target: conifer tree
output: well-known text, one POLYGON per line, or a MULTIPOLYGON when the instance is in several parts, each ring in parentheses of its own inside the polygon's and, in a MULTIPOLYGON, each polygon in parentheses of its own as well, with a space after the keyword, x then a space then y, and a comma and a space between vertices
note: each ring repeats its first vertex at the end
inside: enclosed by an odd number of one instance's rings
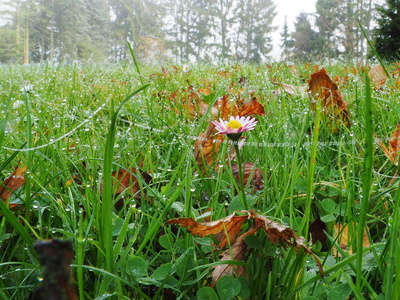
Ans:
POLYGON ((276 29, 271 25, 276 15, 275 11, 276 7, 273 1, 269 0, 240 0, 237 10, 235 12, 238 24, 238 30, 236 42, 236 55, 244 60, 259 63, 272 49, 272 37, 269 35, 276 29))
POLYGON ((321 58, 321 49, 322 41, 317 32, 313 30, 312 26, 309 19, 309 13, 301 12, 296 19, 295 26, 295 30, 292 34, 293 44, 293 53, 292 58, 298 60, 311 60, 321 58))
POLYGON ((399 60, 400 56, 400 0, 387 0, 386 6, 381 6, 377 8, 379 13, 378 22, 378 26, 374 32, 374 45, 377 52, 381 58, 390 61, 395 60, 399 60))
POLYGON ((324 53, 328 57, 335 57, 339 54, 338 48, 338 44, 337 37, 339 25, 339 14, 338 9, 342 0, 317 0, 316 5, 316 18, 315 23, 318 30, 319 36, 324 53))
POLYGON ((289 28, 287 20, 287 16, 285 16, 284 27, 283 25, 283 30, 281 33, 281 47, 282 51, 281 54, 281 58, 284 60, 286 60, 290 58, 291 51, 293 47, 293 41, 291 38, 290 31, 289 33, 289 28))

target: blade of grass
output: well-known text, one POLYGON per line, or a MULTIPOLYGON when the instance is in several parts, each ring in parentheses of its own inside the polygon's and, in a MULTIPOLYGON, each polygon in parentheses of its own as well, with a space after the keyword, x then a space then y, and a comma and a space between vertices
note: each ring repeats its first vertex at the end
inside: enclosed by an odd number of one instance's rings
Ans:
POLYGON ((21 236, 29 246, 33 246, 33 241, 28 232, 26 228, 22 225, 14 214, 3 202, 4 201, 0 201, 0 210, 3 216, 10 224, 21 236))
POLYGON ((360 291, 362 288, 362 276, 363 242, 364 230, 366 223, 366 216, 368 211, 368 207, 372 180, 372 164, 374 135, 373 134, 372 104, 371 91, 369 77, 365 75, 365 136, 364 159, 364 171, 362 181, 362 192, 361 207, 357 229, 357 240, 356 247, 357 253, 356 276, 356 286, 360 291))
MULTIPOLYGON (((26 111, 26 139, 27 147, 29 150, 32 146, 32 129, 31 110, 30 103, 29 94, 24 88, 24 96, 27 113, 26 111)), ((31 178, 29 175, 24 177, 26 180, 24 185, 25 189, 25 220, 29 223, 31 208, 31 178)), ((26 158, 28 170, 33 167, 33 160, 32 162, 33 155, 31 151, 26 151, 26 158)), ((26 174, 27 175, 28 171, 26 174)))
POLYGON ((308 169, 307 184, 307 191, 305 207, 304 212, 304 217, 300 227, 300 232, 307 240, 308 236, 308 229, 310 221, 311 208, 312 204, 313 197, 314 175, 316 164, 318 145, 320 127, 321 119, 321 102, 317 101, 316 105, 315 114, 315 119, 314 126, 312 143, 308 169))
MULTIPOLYGON (((103 168, 104 172, 103 183, 102 204, 100 208, 100 244, 105 256, 105 269, 112 273, 115 259, 113 254, 112 223, 113 194, 112 187, 112 167, 114 156, 115 135, 117 130, 116 125, 117 118, 119 113, 122 108, 129 100, 140 92, 147 88, 150 85, 148 84, 141 87, 126 97, 115 111, 114 110, 113 100, 111 106, 111 117, 110 126, 108 131, 104 155, 104 159, 103 168)), ((103 292, 107 291, 108 285, 105 281, 103 285, 102 283, 103 292)), ((111 279, 111 276, 106 278, 111 279)))
POLYGON ((394 299, 395 295, 399 295, 400 290, 399 283, 400 285, 399 270, 399 257, 398 250, 400 246, 398 237, 399 233, 400 219, 400 189, 398 188, 396 196, 395 204, 393 210, 393 216, 392 223, 390 226, 390 231, 388 245, 389 249, 387 255, 384 260, 386 263, 386 269, 384 273, 384 283, 383 287, 385 294, 386 299, 394 299))
POLYGON ((389 73, 386 68, 382 60, 376 50, 369 38, 368 38, 364 29, 359 19, 357 20, 360 28, 363 34, 363 35, 367 42, 371 50, 374 54, 377 59, 382 67, 387 77, 390 77, 389 73))
POLYGON ((144 84, 143 77, 140 70, 138 62, 136 58, 136 56, 132 47, 130 43, 128 41, 128 47, 132 58, 137 72, 138 72, 140 81, 143 86, 144 84))

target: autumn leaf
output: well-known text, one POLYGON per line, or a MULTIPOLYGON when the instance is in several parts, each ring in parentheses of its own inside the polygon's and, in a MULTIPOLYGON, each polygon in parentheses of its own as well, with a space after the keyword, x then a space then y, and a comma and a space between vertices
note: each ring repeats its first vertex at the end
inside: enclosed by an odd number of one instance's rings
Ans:
POLYGON ((266 217, 253 211, 249 211, 250 216, 248 217, 255 220, 256 225, 255 226, 259 228, 263 228, 267 235, 268 240, 273 244, 279 243, 284 246, 296 246, 297 248, 301 247, 304 248, 307 253, 312 254, 311 250, 305 245, 304 238, 298 237, 292 229, 277 222, 269 219, 266 217))
POLYGON ((209 166, 213 165, 218 159, 217 154, 218 156, 218 151, 221 143, 222 143, 224 137, 221 135, 215 135, 216 132, 215 127, 211 122, 207 127, 206 131, 202 133, 196 138, 194 150, 194 155, 198 165, 204 169, 204 163, 209 166))
POLYGON ((392 135, 392 136, 389 140, 389 142, 388 149, 383 142, 378 138, 379 142, 380 145, 386 157, 391 161, 392 161, 395 166, 398 166, 398 154, 400 150, 400 122, 398 122, 398 123, 395 130, 392 135))
MULTIPOLYGON (((250 179, 250 183, 249 187, 253 189, 255 192, 258 191, 263 190, 264 186, 263 176, 261 170, 257 167, 256 167, 254 163, 248 162, 247 161, 244 165, 243 170, 244 183, 246 186, 248 182, 250 179)), ((239 174, 238 165, 234 164, 232 164, 232 171, 234 176, 239 183, 239 174)))
POLYGON ((314 112, 316 109, 316 101, 321 102, 321 110, 324 116, 325 123, 332 132, 337 134, 340 130, 340 124, 350 128, 350 122, 347 104, 343 99, 336 83, 333 82, 324 69, 321 70, 311 75, 311 79, 308 81, 309 87, 308 91, 311 98, 311 107, 314 112))
POLYGON ((276 97, 277 96, 283 93, 286 93, 291 96, 298 96, 305 95, 306 93, 306 89, 303 85, 301 86, 296 86, 284 83, 273 81, 272 83, 278 86, 278 88, 273 91, 273 93, 276 97))
MULTIPOLYGON (((150 184, 153 178, 147 173, 141 170, 136 168, 132 168, 129 170, 120 168, 118 171, 112 171, 113 182, 113 186, 115 191, 115 195, 118 195, 128 190, 133 194, 136 200, 141 200, 141 192, 145 193, 145 189, 142 190, 137 176, 141 176, 141 177, 146 184, 150 184)), ((122 205, 119 201, 115 204, 118 206, 122 205)), ((100 192, 102 192, 102 184, 100 187, 100 192)))
MULTIPOLYGON (((245 213, 245 216, 236 216, 237 211, 224 218, 211 222, 199 223, 190 218, 180 218, 167 221, 166 224, 179 224, 179 225, 187 228, 190 233, 203 237, 204 236, 220 234, 224 234, 226 239, 221 239, 220 246, 221 250, 226 245, 228 240, 230 245, 234 245, 235 236, 240 236, 241 227, 246 220, 252 219, 254 222, 252 228, 255 229, 253 233, 262 228, 266 232, 268 240, 273 244, 280 244, 285 247, 293 246, 297 249, 303 249, 306 253, 311 255, 315 260, 319 268, 321 274, 323 277, 323 271, 322 266, 318 258, 307 246, 304 241, 304 238, 297 236, 293 230, 254 211, 250 210, 251 211, 242 210, 241 213, 245 213)), ((243 250, 242 246, 238 246, 237 253, 243 250)))
MULTIPOLYGON (((201 88, 196 90, 191 84, 188 87, 179 91, 176 91, 170 94, 169 100, 173 102, 177 108, 175 109, 177 113, 181 113, 188 118, 194 118, 200 115, 205 115, 209 108, 209 105, 205 103, 201 96, 202 95, 209 95, 211 91, 208 87, 206 88, 201 88)), ((218 115, 217 108, 211 108, 211 114, 215 116, 218 115)), ((159 97, 165 98, 165 94, 160 94, 159 97)))
MULTIPOLYGON (((254 234, 259 228, 252 228, 252 229, 240 235, 233 245, 228 249, 221 254, 221 261, 232 260, 239 261, 243 260, 248 249, 245 239, 247 237, 254 234)), ((211 283, 211 287, 214 287, 219 279, 224 276, 228 275, 232 275, 241 276, 245 273, 245 267, 242 265, 224 264, 218 264, 215 268, 211 275, 212 279, 211 283)))
POLYGON ((242 116, 257 115, 261 115, 259 116, 265 115, 265 111, 263 106, 258 102, 257 97, 252 95, 250 100, 246 101, 241 98, 231 100, 229 94, 227 94, 220 98, 219 98, 217 103, 219 111, 221 112, 221 118, 224 120, 228 120, 229 116, 242 116))
POLYGON ((380 89, 386 82, 388 78, 388 77, 384 69, 381 65, 377 65, 373 67, 372 67, 368 73, 368 76, 371 81, 376 89, 380 89))
POLYGON ((168 224, 177 224, 188 229, 189 232, 195 235, 202 237, 210 235, 217 235, 220 241, 219 248, 224 248, 228 241, 231 245, 236 236, 240 234, 241 227, 244 222, 247 219, 247 215, 241 216, 236 216, 236 211, 230 215, 224 218, 220 219, 216 221, 206 222, 197 222, 190 218, 179 218, 170 220, 165 223, 168 224))
MULTIPOLYGON (((24 174, 26 172, 27 168, 26 166, 22 167, 16 167, 11 175, 1 184, 0 185, 0 198, 4 201, 2 202, 7 202, 11 195, 24 184, 26 180, 24 174)), ((11 204, 10 207, 15 206, 15 205, 11 204)))
MULTIPOLYGON (((357 227, 358 223, 351 223, 349 224, 335 224, 334 228, 335 234, 335 238, 338 237, 337 243, 340 247, 343 250, 350 255, 354 254, 353 253, 351 248, 349 247, 350 243, 355 242, 350 240, 353 235, 349 235, 349 225, 353 228, 357 227)), ((370 246, 370 244, 366 229, 364 229, 363 236, 363 246, 364 248, 370 246)), ((335 256, 342 257, 342 254, 334 247, 332 250, 332 254, 335 256)))
POLYGON ((318 217, 310 224, 309 229, 309 233, 311 236, 313 246, 318 240, 321 244, 321 251, 326 250, 327 238, 325 231, 326 233, 326 224, 318 217))

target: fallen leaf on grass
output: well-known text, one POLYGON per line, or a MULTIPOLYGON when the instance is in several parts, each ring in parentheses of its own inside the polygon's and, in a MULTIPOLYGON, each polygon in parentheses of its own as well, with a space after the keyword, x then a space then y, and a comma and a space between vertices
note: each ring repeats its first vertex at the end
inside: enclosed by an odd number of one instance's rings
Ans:
POLYGON ((283 93, 286 93, 291 96, 301 96, 306 94, 306 88, 303 86, 296 86, 284 83, 272 81, 274 82, 271 82, 279 87, 273 91, 273 93, 276 97, 277 96, 283 93))
MULTIPOLYGON (((335 224, 334 228, 335 234, 335 238, 338 237, 337 244, 345 251, 350 255, 354 254, 353 253, 352 250, 350 246, 350 243, 355 242, 351 240, 354 235, 355 234, 349 235, 349 226, 350 224, 354 231, 355 229, 358 225, 357 223, 351 223, 349 224, 335 224)), ((363 240, 363 247, 369 247, 370 245, 369 239, 365 228, 364 227, 363 240)), ((332 252, 334 256, 342 257, 341 253, 338 251, 336 247, 333 247, 332 252)))
POLYGON ((241 227, 245 221, 251 219, 254 221, 251 232, 252 235, 261 228, 266 232, 268 240, 273 244, 280 244, 285 247, 292 246, 296 247, 296 249, 303 249, 306 253, 311 255, 315 260, 319 268, 321 276, 323 276, 323 268, 317 256, 312 253, 305 243, 303 238, 296 235, 294 230, 253 211, 242 210, 241 213, 245 213, 247 215, 236 216, 236 212, 224 218, 210 222, 199 223, 190 218, 180 218, 167 221, 166 224, 177 224, 188 229, 188 231, 194 235, 205 236, 213 234, 224 235, 224 239, 221 239, 220 248, 222 248, 226 245, 228 240, 232 246, 239 240, 237 247, 231 256, 232 259, 235 255, 239 258, 244 249, 242 243, 239 239, 234 242, 235 236, 241 236, 240 233, 241 227))
POLYGON ((240 234, 241 227, 242 225, 248 217, 247 215, 240 216, 236 216, 236 211, 230 215, 224 218, 215 221, 207 222, 197 222, 190 218, 182 218, 172 219, 166 222, 166 224, 177 224, 188 229, 189 232, 195 235, 202 237, 210 235, 216 235, 220 242, 219 246, 222 250, 229 241, 230 245, 239 233, 240 234))
POLYGON ((326 224, 318 217, 310 224, 309 229, 309 233, 311 236, 313 246, 318 240, 321 244, 321 251, 326 250, 327 237, 325 232, 326 230, 326 224))
MULTIPOLYGON (((210 106, 204 102, 201 95, 209 95, 211 91, 209 88, 202 88, 197 90, 190 84, 188 87, 182 90, 178 91, 178 90, 170 94, 169 100, 173 102, 177 106, 176 111, 177 113, 181 113, 187 117, 193 118, 198 116, 206 114, 210 106)), ((216 108, 211 108, 211 114, 216 116, 218 113, 216 108)), ((165 95, 160 95, 164 97, 165 99, 165 95)))
POLYGON ((385 71, 381 65, 377 65, 373 67, 372 67, 368 73, 368 76, 374 85, 374 86, 376 89, 380 89, 386 82, 388 78, 385 71))
POLYGON ((392 161, 395 166, 398 166, 398 162, 399 158, 398 159, 398 154, 400 150, 400 122, 398 122, 398 123, 395 130, 392 135, 392 136, 389 140, 389 142, 388 149, 378 137, 379 143, 386 157, 391 161, 392 161))
POLYGON ((248 217, 253 218, 256 224, 255 227, 262 227, 267 234, 268 240, 273 244, 278 243, 286 247, 289 246, 296 246, 296 248, 303 248, 306 253, 313 255, 312 251, 307 247, 304 241, 304 237, 300 237, 295 234, 294 230, 275 221, 271 220, 264 216, 253 211, 249 211, 250 216, 248 217))
POLYGON ((215 130, 215 126, 211 122, 207 128, 205 132, 201 133, 196 139, 194 149, 194 155, 198 165, 204 168, 204 163, 209 166, 214 164, 218 159, 218 151, 221 144, 223 140, 223 135, 215 135, 216 131, 215 130))
MULTIPOLYGON (((250 180, 249 188, 253 188, 254 192, 259 191, 264 189, 264 185, 263 176, 261 170, 257 167, 256 167, 254 163, 249 162, 245 162, 243 170, 244 183, 246 186, 249 180, 250 180)), ((232 164, 232 171, 234 176, 239 183, 239 172, 238 167, 236 164, 232 164)))
MULTIPOLYGON (((22 167, 16 167, 13 172, 3 183, 4 184, 0 184, 0 198, 5 202, 8 200, 13 193, 14 192, 24 184, 26 180, 24 174, 26 172, 27 168, 26 166, 22 167)), ((10 207, 15 206, 15 204, 11 204, 10 207)))
MULTIPOLYGON (((142 200, 142 194, 140 193, 146 194, 145 189, 142 189, 142 186, 137 178, 138 175, 143 179, 146 184, 150 184, 153 178, 147 173, 139 169, 135 168, 131 168, 130 170, 125 169, 121 169, 112 172, 113 182, 113 186, 115 193, 115 195, 119 195, 127 190, 129 190, 134 196, 136 200, 142 200)), ((122 204, 118 201, 115 206, 121 206, 122 204)), ((100 189, 101 194, 103 188, 101 184, 100 189)))
MULTIPOLYGON (((243 260, 248 249, 245 239, 246 237, 254 234, 259 228, 252 228, 252 229, 244 233, 240 236, 238 238, 235 242, 231 247, 231 248, 225 251, 221 255, 221 261, 232 260, 241 261, 243 260)), ((214 287, 219 279, 224 276, 229 275, 235 275, 239 277, 243 275, 245 271, 245 267, 242 265, 225 264, 221 264, 216 266, 211 276, 212 276, 211 286, 214 287)))
POLYGON ((257 115, 261 115, 259 116, 265 115, 265 111, 263 106, 258 102, 257 97, 251 96, 252 97, 249 101, 245 101, 242 97, 235 100, 231 100, 229 94, 226 94, 218 100, 217 104, 218 106, 218 110, 221 112, 220 117, 224 120, 228 120, 229 116, 242 116, 257 115))
POLYGON ((339 133, 341 125, 348 127, 350 127, 350 120, 346 102, 344 101, 336 83, 333 82, 324 69, 311 75, 311 79, 308 81, 309 87, 308 91, 309 91, 311 99, 311 108, 314 112, 316 109, 316 101, 321 102, 321 112, 324 117, 324 121, 332 133, 339 133))

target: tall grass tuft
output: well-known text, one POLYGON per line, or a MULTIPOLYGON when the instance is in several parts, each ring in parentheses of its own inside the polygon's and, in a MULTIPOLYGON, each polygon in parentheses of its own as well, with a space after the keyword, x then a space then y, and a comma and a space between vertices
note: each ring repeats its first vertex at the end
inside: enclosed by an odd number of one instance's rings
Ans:
MULTIPOLYGON (((74 242, 75 257, 72 269, 80 299, 161 299, 173 294, 178 299, 205 299, 205 294, 216 299, 226 299, 224 282, 237 293, 230 299, 300 299, 395 298, 399 291, 399 200, 397 168, 384 154, 373 136, 378 136, 384 144, 396 128, 399 112, 393 78, 377 89, 364 76, 364 67, 335 64, 324 66, 329 74, 338 77, 338 85, 349 109, 352 126, 336 135, 331 134, 318 113, 311 112, 309 95, 301 89, 316 68, 309 64, 290 66, 279 64, 257 66, 241 65, 201 66, 195 64, 185 71, 179 66, 141 66, 137 60, 131 64, 97 65, 58 65, 0 66, 3 75, 0 79, 0 107, 3 114, 0 118, 0 183, 19 165, 28 166, 27 183, 5 202, 0 201, 0 299, 27 299, 38 283, 41 275, 32 244, 37 239, 68 239, 74 242), (320 218, 324 226, 327 242, 310 245, 323 264, 325 276, 321 276, 314 260, 294 248, 271 244, 263 231, 246 240, 245 256, 240 262, 228 261, 229 265, 244 266, 245 274, 225 278, 219 286, 210 288, 210 275, 221 261, 222 250, 214 247, 217 242, 213 237, 193 237, 186 229, 164 225, 169 218, 186 217, 199 221, 220 219, 243 207, 229 163, 230 147, 223 143, 216 164, 204 171, 198 166, 193 154, 194 142, 216 116, 214 111, 220 97, 228 94, 233 99, 255 97, 265 108, 266 116, 258 116, 258 125, 246 137, 246 143, 241 150, 243 161, 255 163, 264 175, 264 189, 253 190, 248 183, 244 189, 248 207, 293 229, 309 241, 310 223, 320 218), (135 167, 152 177, 150 184, 141 174, 128 173, 139 182, 140 190, 127 189, 116 195, 113 172, 121 169, 129 172, 135 167), (274 82, 282 82, 300 88, 298 94, 278 93, 274 82), (189 104, 198 105, 197 96, 208 106, 190 113, 189 104), (340 225, 342 233, 349 233, 348 241, 342 240, 335 230, 340 225), (26 83, 34 87, 27 94, 23 89, 26 83), (363 245, 365 228, 369 242, 363 245)), ((396 66, 385 65, 389 73, 396 66)))

